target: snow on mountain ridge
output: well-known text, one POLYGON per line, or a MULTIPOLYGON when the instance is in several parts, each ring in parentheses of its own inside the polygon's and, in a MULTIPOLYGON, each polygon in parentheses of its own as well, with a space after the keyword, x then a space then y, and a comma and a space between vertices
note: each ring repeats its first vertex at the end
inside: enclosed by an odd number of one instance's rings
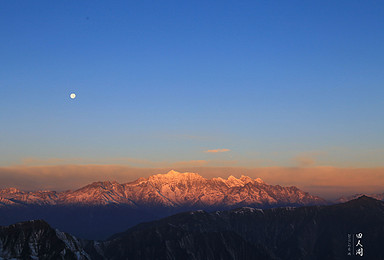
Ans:
POLYGON ((244 182, 231 175, 230 175, 227 180, 226 183, 228 186, 229 187, 244 186, 244 182))
POLYGON ((165 174, 159 174, 150 176, 147 180, 154 184, 158 183, 162 184, 167 183, 186 183, 197 182, 206 181, 206 179, 200 175, 195 173, 188 172, 182 173, 172 170, 165 174))
POLYGON ((207 179, 196 173, 187 172, 183 173, 172 170, 165 174, 152 175, 147 178, 141 178, 129 183, 121 184, 115 181, 94 182, 74 191, 67 191, 58 193, 51 191, 25 192, 10 188, 4 190, 0 190, 0 207, 3 205, 22 205, 26 204, 49 205, 125 205, 133 207, 143 206, 147 207, 154 206, 170 207, 197 206, 232 206, 237 205, 241 206, 248 205, 299 204, 320 204, 324 202, 321 198, 314 196, 302 191, 295 187, 288 187, 274 186, 266 184, 259 178, 255 179, 243 175, 239 178, 230 175, 227 179, 219 178, 207 179))

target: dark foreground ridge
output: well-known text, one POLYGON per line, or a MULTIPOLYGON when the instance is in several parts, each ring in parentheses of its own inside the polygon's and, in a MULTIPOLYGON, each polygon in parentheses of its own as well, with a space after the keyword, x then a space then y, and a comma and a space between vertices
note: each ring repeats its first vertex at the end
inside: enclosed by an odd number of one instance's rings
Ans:
POLYGON ((357 259, 357 256, 347 256, 348 242, 348 234, 363 233, 362 242, 364 249, 364 256, 360 259, 384 259, 384 251, 382 245, 384 238, 384 202, 365 196, 345 203, 328 206, 315 206, 295 208, 278 208, 264 210, 246 207, 233 210, 209 213, 202 211, 197 211, 182 213, 156 221, 140 224, 122 233, 117 234, 105 241, 80 240, 70 235, 53 229, 42 220, 26 222, 0 228, 0 258, 32 259, 37 257, 41 259, 320 259, 357 259))

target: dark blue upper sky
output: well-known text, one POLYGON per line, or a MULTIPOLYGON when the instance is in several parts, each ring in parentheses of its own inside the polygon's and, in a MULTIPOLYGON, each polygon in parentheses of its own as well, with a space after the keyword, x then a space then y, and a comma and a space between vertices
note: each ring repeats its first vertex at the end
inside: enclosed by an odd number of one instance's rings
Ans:
POLYGON ((372 167, 382 165, 384 158, 384 1, 111 1, 13 1, 0 2, 0 165, 16 164, 25 161, 57 159, 75 163, 122 163, 154 166, 153 162, 199 161, 191 164, 258 166, 324 165, 372 167), (219 154, 203 152, 216 149, 230 149, 219 154), (78 95, 74 101, 68 97, 73 91, 78 95))

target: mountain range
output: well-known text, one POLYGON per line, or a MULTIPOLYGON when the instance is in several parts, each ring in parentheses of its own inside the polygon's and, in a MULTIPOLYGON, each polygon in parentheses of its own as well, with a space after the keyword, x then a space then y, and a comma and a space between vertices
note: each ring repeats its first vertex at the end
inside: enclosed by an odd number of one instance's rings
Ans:
POLYGON ((62 206, 75 205, 95 206, 106 205, 122 205, 134 208, 160 207, 173 208, 197 207, 201 208, 210 207, 237 207, 245 205, 251 205, 263 207, 270 207, 284 205, 311 205, 324 204, 325 200, 302 191, 295 187, 284 187, 265 184, 260 178, 255 179, 245 176, 238 178, 231 176, 227 179, 217 178, 207 179, 195 173, 182 173, 171 171, 166 174, 159 174, 144 178, 140 178, 133 182, 120 184, 115 181, 96 182, 74 191, 57 192, 53 191, 41 191, 31 192, 21 191, 15 188, 0 189, 0 207, 33 205, 46 206, 58 205, 62 206))
POLYGON ((21 191, 15 188, 0 189, 0 225, 8 225, 18 222, 34 219, 43 219, 54 227, 82 238, 93 239, 104 239, 111 235, 141 222, 154 220, 180 212, 199 209, 209 211, 228 209, 245 206, 264 208, 283 206, 324 205, 326 201, 294 187, 282 187, 278 185, 268 185, 260 179, 252 179, 246 176, 238 178, 231 176, 226 179, 220 178, 207 179, 195 173, 180 173, 173 170, 165 174, 154 175, 147 178, 140 178, 130 183, 120 184, 114 181, 96 182, 76 190, 59 192, 53 191, 21 191))
POLYGON ((72 235, 51 228, 46 222, 41 220, 31 221, 0 227, 0 259, 146 259, 298 259, 330 260, 360 258, 357 243, 361 244, 363 259, 384 259, 382 244, 384 240, 384 202, 365 196, 337 205, 318 206, 288 207, 265 209, 243 207, 231 210, 208 212, 200 210, 181 213, 155 221, 139 224, 121 233, 118 233, 103 241, 98 241, 79 239, 72 235))
MULTIPOLYGON (((171 171, 165 174, 158 174, 145 178, 141 178, 129 183, 120 184, 114 181, 95 182, 79 189, 60 192, 52 191, 22 191, 15 188, 0 189, 0 225, 8 225, 33 219, 43 219, 55 228, 71 233, 80 238, 93 239, 105 239, 115 233, 129 228, 141 222, 155 220, 181 212, 196 210, 214 211, 232 209, 246 206, 263 209, 281 207, 294 207, 332 204, 319 197, 314 196, 295 187, 284 187, 277 185, 268 185, 259 178, 255 179, 245 176, 238 178, 231 176, 226 179, 220 178, 207 179, 195 173, 171 171)), ((357 196, 349 198, 340 198, 338 203, 357 198, 357 196)))

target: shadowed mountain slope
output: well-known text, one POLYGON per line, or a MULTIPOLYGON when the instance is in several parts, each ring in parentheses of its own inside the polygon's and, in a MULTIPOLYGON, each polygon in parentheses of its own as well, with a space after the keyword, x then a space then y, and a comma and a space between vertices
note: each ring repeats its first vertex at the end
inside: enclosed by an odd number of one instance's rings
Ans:
POLYGON ((327 206, 315 206, 296 208, 287 207, 262 210, 254 208, 246 207, 225 211, 218 211, 210 213, 202 211, 196 211, 181 213, 156 221, 139 224, 102 242, 79 240, 72 236, 52 229, 43 221, 33 221, 0 228, 0 257, 15 257, 19 259, 26 259, 33 256, 42 256, 41 260, 48 256, 62 257, 65 251, 68 255, 67 259, 224 259, 335 259, 354 259, 354 256, 347 256, 348 240, 348 233, 352 236, 358 233, 362 233, 361 241, 364 248, 364 259, 384 259, 382 244, 384 240, 384 202, 364 196, 357 199, 341 204, 327 206), (75 254, 77 258, 71 258, 75 254))

